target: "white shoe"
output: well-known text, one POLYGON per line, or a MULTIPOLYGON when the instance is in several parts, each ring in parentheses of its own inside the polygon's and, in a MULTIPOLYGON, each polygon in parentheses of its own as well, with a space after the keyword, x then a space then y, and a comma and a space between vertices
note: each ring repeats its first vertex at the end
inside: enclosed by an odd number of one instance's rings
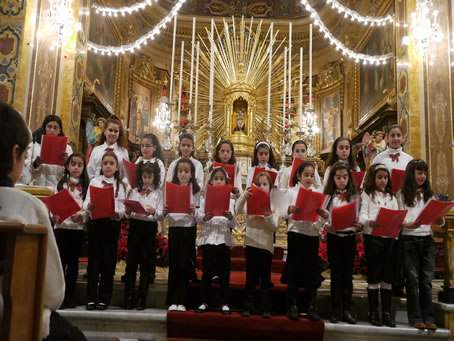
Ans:
POLYGON ((228 305, 223 305, 222 308, 222 314, 225 315, 230 315, 231 313, 230 309, 228 305))
POLYGON ((177 310, 181 312, 185 312, 186 311, 186 307, 183 305, 178 305, 177 310))
POLYGON ((197 313, 202 313, 206 311, 208 307, 208 305, 204 303, 203 303, 194 311, 197 313))
POLYGON ((175 304, 173 304, 169 306, 168 311, 176 311, 178 310, 178 306, 175 304))

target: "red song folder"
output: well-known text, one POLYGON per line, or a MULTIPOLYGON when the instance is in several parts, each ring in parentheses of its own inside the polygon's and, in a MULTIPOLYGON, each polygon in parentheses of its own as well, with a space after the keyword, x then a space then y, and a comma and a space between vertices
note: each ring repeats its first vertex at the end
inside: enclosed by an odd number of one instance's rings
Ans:
POLYGON ((247 202, 247 214, 249 215, 264 216, 263 209, 271 210, 270 201, 270 194, 260 189, 252 183, 250 190, 252 194, 251 198, 247 202))
POLYGON ((63 190, 54 195, 41 198, 46 205, 51 213, 55 216, 59 216, 58 224, 60 224, 65 220, 75 214, 81 210, 80 206, 78 204, 67 190, 68 189, 63 189, 63 190))
POLYGON ((141 204, 140 202, 135 200, 130 200, 124 199, 119 201, 123 202, 126 207, 131 207, 134 213, 141 215, 147 215, 147 213, 145 209, 141 204))
POLYGON ((229 185, 219 186, 213 186, 208 184, 206 188, 205 199, 205 213, 210 213, 216 216, 223 216, 225 211, 229 211, 230 205, 230 196, 231 188, 229 185))
POLYGON ((314 222, 318 219, 317 209, 322 208, 327 196, 320 193, 302 188, 300 188, 298 194, 297 199, 295 205, 301 209, 300 213, 292 215, 292 219, 296 221, 307 221, 314 222))
POLYGON ((40 156, 43 160, 45 164, 64 166, 64 162, 61 158, 61 155, 66 152, 67 144, 67 136, 62 136, 42 135, 41 150, 40 156))
POLYGON ((402 188, 404 176, 405 171, 403 170, 396 169, 392 169, 391 174, 392 189, 393 193, 396 193, 402 188))
POLYGON ((192 186, 184 185, 178 185, 170 182, 166 182, 166 204, 169 208, 171 213, 177 213, 190 214, 191 198, 191 194, 192 186))
POLYGON ((129 184, 131 187, 132 188, 136 188, 137 186, 136 172, 138 165, 129 161, 124 158, 123 159, 123 163, 126 174, 129 184))
POLYGON ((235 182, 236 166, 234 165, 226 164, 217 162, 213 162, 213 168, 220 167, 224 168, 227 173, 229 177, 229 185, 232 187, 230 188, 235 187, 235 182))
POLYGON ((355 199, 354 201, 346 205, 338 207, 332 209, 332 226, 337 230, 342 230, 347 228, 352 227, 357 217, 357 202, 355 199))
POLYGON ((453 206, 454 208, 454 201, 441 201, 433 199, 430 199, 426 204, 422 212, 421 212, 416 220, 417 221, 424 225, 429 225, 433 224, 436 219, 440 217, 444 217, 453 206))
POLYGON ((373 228, 371 234, 374 236, 388 237, 395 238, 398 236, 401 227, 407 214, 408 210, 394 210, 382 207, 381 207, 377 215, 376 222, 380 223, 380 227, 373 228))
POLYGON ((363 181, 366 173, 361 171, 352 171, 352 176, 357 189, 361 189, 363 184, 363 181))
POLYGON ((289 180, 289 187, 294 187, 293 183, 292 182, 293 177, 296 171, 296 170, 300 164, 304 162, 306 160, 297 159, 299 158, 294 158, 292 165, 292 168, 289 180))
POLYGON ((274 187, 275 181, 276 179, 278 174, 276 171, 263 169, 259 167, 256 166, 255 169, 252 181, 252 184, 254 184, 256 178, 259 173, 263 172, 267 172, 270 176, 272 181, 271 181, 274 187))
POLYGON ((90 192, 90 201, 95 207, 91 212, 92 219, 106 218, 110 218, 115 212, 114 193, 114 186, 104 187, 104 188, 92 186, 90 184, 89 188, 90 192))

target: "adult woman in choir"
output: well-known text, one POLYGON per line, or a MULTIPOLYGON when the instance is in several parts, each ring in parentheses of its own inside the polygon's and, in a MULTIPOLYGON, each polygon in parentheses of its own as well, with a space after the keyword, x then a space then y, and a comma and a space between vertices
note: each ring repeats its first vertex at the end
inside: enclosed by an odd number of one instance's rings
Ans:
MULTIPOLYGON (((64 166, 46 164, 44 160, 40 157, 41 151, 42 135, 59 136, 64 136, 61 118, 56 115, 47 115, 45 118, 41 126, 41 130, 42 134, 37 134, 28 153, 28 159, 25 163, 30 166, 31 178, 30 185, 47 186, 52 187, 54 191, 58 183, 62 177, 64 172, 64 166)), ((69 155, 73 153, 71 146, 67 145, 65 152, 61 154, 60 158, 64 164, 69 155)))
MULTIPOLYGON (((13 187, 22 172, 27 147, 30 141, 30 133, 25 123, 19 113, 7 104, 0 103, 0 149, 0 221, 6 221, 27 224, 38 224, 46 226, 48 230, 48 241, 47 246, 46 269, 44 280, 43 305, 41 336, 46 341, 60 340, 77 341, 86 339, 80 330, 72 325, 56 312, 64 299, 65 285, 62 267, 56 243, 46 207, 41 201, 29 194, 13 187)), ((3 312, 3 302, 0 295, 0 326, 3 312)))
POLYGON ((95 147, 91 153, 87 168, 89 179, 91 180, 95 177, 100 175, 101 165, 101 159, 106 152, 113 152, 116 156, 118 160, 120 168, 120 178, 123 178, 125 174, 123 166, 123 159, 129 161, 129 157, 127 147, 128 145, 125 132, 122 123, 115 115, 106 120, 104 132, 100 136, 95 147))
MULTIPOLYGON (((387 167, 392 175, 393 169, 396 169, 405 171, 408 164, 413 158, 413 157, 403 151, 402 145, 403 135, 402 128, 398 125, 392 125, 387 129, 386 134, 387 147, 385 151, 380 153, 373 159, 372 164, 381 163, 387 167)), ((397 296, 404 296, 403 290, 405 283, 404 273, 405 274, 403 259, 403 249, 402 240, 399 233, 399 238, 396 245, 395 252, 395 257, 396 263, 394 269, 395 270, 393 282, 393 293, 397 296)))

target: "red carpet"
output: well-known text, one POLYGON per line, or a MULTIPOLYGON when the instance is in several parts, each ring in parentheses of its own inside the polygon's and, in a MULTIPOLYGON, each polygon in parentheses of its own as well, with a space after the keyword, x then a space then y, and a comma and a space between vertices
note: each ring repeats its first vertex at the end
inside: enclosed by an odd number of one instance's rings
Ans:
POLYGON ((225 316, 218 312, 210 312, 198 314, 191 310, 183 313, 179 312, 168 312, 167 317, 167 338, 174 338, 204 339, 221 340, 245 340, 249 341, 260 340, 283 340, 288 341, 313 340, 322 341, 324 334, 324 321, 313 322, 303 318, 297 321, 290 320, 285 316, 275 316, 271 319, 264 319, 259 316, 255 316, 248 318, 243 317, 238 313, 233 313, 229 316, 225 316))

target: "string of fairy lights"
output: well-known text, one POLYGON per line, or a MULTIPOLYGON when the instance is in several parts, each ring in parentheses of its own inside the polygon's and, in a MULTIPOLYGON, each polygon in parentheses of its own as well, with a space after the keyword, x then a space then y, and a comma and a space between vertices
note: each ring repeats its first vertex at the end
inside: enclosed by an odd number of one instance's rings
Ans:
MULTIPOLYGON (((392 53, 381 55, 369 55, 355 52, 347 47, 332 34, 323 22, 315 9, 309 4, 308 0, 301 0, 301 2, 309 13, 315 24, 324 36, 343 56, 348 57, 357 62, 361 62, 365 64, 376 65, 384 64, 393 57, 392 53)), ((153 40, 161 31, 177 14, 186 0, 178 0, 168 15, 163 18, 155 27, 132 43, 119 46, 104 46, 88 41, 88 50, 105 55, 118 55, 140 49, 141 46, 146 45, 148 40, 153 40)), ((341 4, 335 0, 327 0, 327 4, 330 4, 332 8, 351 20, 368 26, 383 26, 393 23, 393 17, 390 15, 383 17, 362 16, 357 12, 341 4)), ((117 17, 119 15, 131 14, 144 9, 152 5, 153 0, 146 0, 130 6, 126 6, 117 8, 94 5, 92 6, 98 14, 105 16, 117 17)))

